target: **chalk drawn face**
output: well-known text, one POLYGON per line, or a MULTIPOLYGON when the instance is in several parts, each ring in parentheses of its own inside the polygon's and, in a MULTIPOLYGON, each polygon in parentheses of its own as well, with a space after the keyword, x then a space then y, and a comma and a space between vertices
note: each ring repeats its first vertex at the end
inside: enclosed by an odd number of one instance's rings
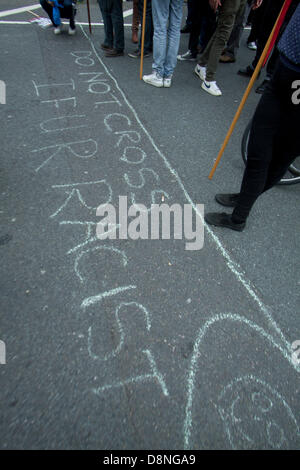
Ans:
POLYGON ((296 420, 291 410, 283 398, 277 392, 264 382, 252 376, 247 376, 236 380, 230 383, 223 391, 219 397, 219 404, 218 409, 224 423, 226 432, 233 448, 242 449, 285 449, 294 441, 299 432, 296 420))

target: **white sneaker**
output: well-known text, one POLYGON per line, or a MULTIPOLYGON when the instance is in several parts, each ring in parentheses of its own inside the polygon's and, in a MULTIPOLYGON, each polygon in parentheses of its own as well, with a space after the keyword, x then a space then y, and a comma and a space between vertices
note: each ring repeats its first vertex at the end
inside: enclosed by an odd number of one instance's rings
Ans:
POLYGON ((69 28, 68 33, 70 35, 75 35, 76 31, 75 27, 73 30, 70 26, 69 28))
POLYGON ((155 71, 153 71, 153 73, 149 75, 144 75, 143 77, 143 81, 147 83, 156 87, 163 87, 164 85, 164 81, 162 77, 155 71))
POLYGON ((61 34, 62 30, 62 27, 60 26, 56 27, 55 26, 54 33, 56 35, 57 35, 61 34))
POLYGON ((208 82, 209 81, 204 80, 202 84, 202 89, 214 96, 221 96, 222 94, 221 90, 219 88, 216 83, 216 81, 212 81, 208 82))
POLYGON ((190 50, 187 51, 187 52, 181 55, 178 55, 177 58, 178 60, 183 61, 196 61, 196 57, 192 55, 192 54, 190 50))
POLYGON ((195 73, 200 79, 204 81, 206 77, 206 67, 202 66, 201 66, 198 64, 197 64, 194 70, 195 73))
POLYGON ((163 81, 163 85, 166 89, 167 88, 171 87, 172 81, 172 77, 168 77, 170 78, 164 78, 163 81))
POLYGON ((257 47, 256 42, 249 42, 247 45, 247 47, 251 50, 252 50, 256 51, 257 49, 257 47))

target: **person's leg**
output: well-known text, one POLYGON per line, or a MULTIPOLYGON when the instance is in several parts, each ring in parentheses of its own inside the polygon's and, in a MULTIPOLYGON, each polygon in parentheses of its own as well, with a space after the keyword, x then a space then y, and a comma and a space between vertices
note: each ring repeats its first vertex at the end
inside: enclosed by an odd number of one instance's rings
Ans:
POLYGON ((61 14, 61 18, 64 18, 69 19, 70 25, 70 29, 73 31, 75 31, 75 12, 74 8, 72 4, 72 0, 64 0, 64 8, 62 8, 60 12, 61 14))
POLYGON ((241 0, 228 0, 223 2, 220 8, 218 22, 216 30, 204 52, 201 56, 199 62, 200 66, 207 66, 206 75, 206 81, 210 82, 214 81, 220 57, 224 49, 229 38, 234 25, 235 18, 239 8, 241 0))
POLYGON ((192 57, 196 57, 198 53, 198 46, 202 23, 204 12, 204 2, 200 2, 197 0, 193 0, 191 7, 192 10, 190 31, 189 44, 188 48, 191 53, 192 57))
POLYGON ((54 27, 56 27, 59 25, 56 25, 54 21, 52 11, 53 13, 53 7, 45 0, 40 0, 40 3, 43 9, 45 10, 49 17, 54 27))
POLYGON ((226 56, 230 57, 234 61, 236 56, 236 51, 239 47, 240 41, 244 26, 244 20, 247 0, 241 0, 240 7, 236 16, 235 22, 231 34, 224 52, 226 56))
POLYGON ((292 85, 295 81, 300 80, 300 74, 285 67, 280 60, 275 70, 276 78, 276 92, 279 96, 282 113, 280 129, 275 141, 274 150, 274 156, 269 167, 268 177, 263 191, 267 191, 280 181, 283 176, 294 159, 300 155, 300 136, 299 132, 300 112, 300 104, 293 103, 292 96, 295 91, 292 85))
POLYGON ((245 222, 256 200, 266 188, 269 175, 269 168, 276 151, 276 139, 280 131, 283 117, 280 96, 278 93, 278 88, 280 80, 280 73, 276 73, 271 81, 268 85, 257 107, 254 115, 249 138, 247 160, 237 204, 232 214, 233 220, 245 222))
POLYGON ((167 46, 166 57, 164 65, 164 77, 168 78, 172 77, 177 61, 177 56, 179 47, 180 39, 180 27, 182 19, 182 10, 183 0, 170 0, 169 18, 169 22, 167 34, 167 39, 168 41, 167 46))
POLYGON ((123 52, 124 48, 124 24, 123 15, 122 0, 113 0, 112 2, 112 6, 111 15, 114 32, 114 47, 117 51, 122 52, 123 52))
POLYGON ((217 17, 216 13, 212 10, 208 2, 208 0, 204 0, 203 7, 204 11, 202 21, 200 34, 199 43, 202 49, 202 51, 204 51, 214 33, 216 29, 217 23, 217 17))
POLYGON ((112 0, 98 0, 99 5, 101 12, 104 24, 104 30, 105 34, 104 45, 107 48, 112 48, 113 46, 114 40, 113 27, 111 15, 112 5, 112 0))
POLYGON ((164 78, 164 67, 166 55, 167 45, 167 27, 169 15, 169 8, 170 0, 152 0, 152 10, 154 31, 153 40, 153 60, 152 69, 156 71, 160 77, 164 78))
MULTIPOLYGON (((153 48, 153 32, 152 11, 152 4, 151 0, 147 0, 146 9, 145 31, 144 48, 144 53, 146 54, 151 52, 153 48)), ((139 0, 138 4, 139 12, 139 16, 141 19, 141 24, 143 20, 143 8, 144 0, 139 0)), ((141 37, 140 35, 139 46, 139 50, 141 50, 141 37)))
POLYGON ((134 43, 138 43, 138 35, 140 20, 139 11, 138 6, 139 0, 133 0, 133 9, 132 28, 132 42, 134 43))

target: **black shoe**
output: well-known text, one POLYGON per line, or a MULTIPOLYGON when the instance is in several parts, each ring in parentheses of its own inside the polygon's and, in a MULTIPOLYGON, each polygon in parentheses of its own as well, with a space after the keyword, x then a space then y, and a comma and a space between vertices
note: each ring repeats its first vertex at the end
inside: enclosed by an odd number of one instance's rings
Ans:
POLYGON ((100 45, 101 48, 106 51, 114 49, 113 48, 113 46, 109 46, 103 43, 100 45))
POLYGON ((124 52, 123 50, 111 49, 109 50, 107 50, 105 54, 106 57, 115 57, 124 56, 124 52))
POLYGON ((215 199, 218 203, 226 207, 235 207, 237 203, 239 197, 239 193, 235 193, 233 194, 216 194, 215 199))
MULTIPOLYGON (((245 69, 241 69, 237 72, 239 75, 251 78, 253 74, 254 70, 252 66, 247 66, 245 69)), ((259 72, 259 74, 258 77, 260 74, 259 72)))
POLYGON ((266 86, 269 82, 270 81, 269 79, 265 79, 256 89, 255 92, 259 94, 263 94, 266 88, 266 86))
POLYGON ((180 31, 182 34, 189 33, 191 32, 191 28, 186 24, 180 31))
POLYGON ((237 231, 243 231, 246 225, 246 223, 245 222, 241 223, 235 223, 232 219, 232 218, 231 214, 221 213, 207 213, 204 218, 206 222, 210 225, 211 225, 228 228, 237 231))

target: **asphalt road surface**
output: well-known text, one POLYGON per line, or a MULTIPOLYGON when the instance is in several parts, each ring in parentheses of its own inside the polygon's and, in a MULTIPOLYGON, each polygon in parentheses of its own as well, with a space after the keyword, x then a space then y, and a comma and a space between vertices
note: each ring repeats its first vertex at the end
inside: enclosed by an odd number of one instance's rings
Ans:
MULTIPOLYGON (((38 14, 45 17, 41 9, 3 15, 4 11, 38 4, 33 0, 0 0, 0 79, 6 83, 6 104, 1 104, 0 214, 1 264, 0 346, 6 349, 6 364, 0 364, 0 447, 9 449, 300 449, 300 367, 290 345, 300 339, 299 302, 299 219, 300 185, 277 187, 258 199, 243 234, 204 226, 204 247, 197 251, 186 251, 186 240, 100 240, 96 238, 97 206, 109 202, 118 208, 119 195, 149 207, 151 203, 204 204, 205 211, 220 209, 214 201, 215 192, 238 191, 244 166, 240 154, 241 136, 259 98, 253 91, 212 182, 207 177, 248 82, 235 72, 249 63, 254 54, 245 47, 247 32, 244 33, 236 64, 219 65, 218 81, 224 95, 217 99, 201 90, 199 79, 193 74, 194 63, 178 63, 171 88, 156 89, 139 80, 139 62, 126 56, 112 59, 105 58, 100 48, 104 27, 96 24, 90 37, 87 25, 77 25, 77 36, 53 35, 53 29, 27 22, 38 14)), ((135 48, 131 41, 131 2, 124 2, 126 53, 135 48)), ((91 2, 92 22, 99 23, 102 19, 96 1, 91 2)), ((80 4, 77 22, 87 23, 86 5, 80 4)), ((186 52, 188 37, 182 34, 180 52, 186 52)), ((145 58, 143 71, 151 73, 151 60, 145 58)))

